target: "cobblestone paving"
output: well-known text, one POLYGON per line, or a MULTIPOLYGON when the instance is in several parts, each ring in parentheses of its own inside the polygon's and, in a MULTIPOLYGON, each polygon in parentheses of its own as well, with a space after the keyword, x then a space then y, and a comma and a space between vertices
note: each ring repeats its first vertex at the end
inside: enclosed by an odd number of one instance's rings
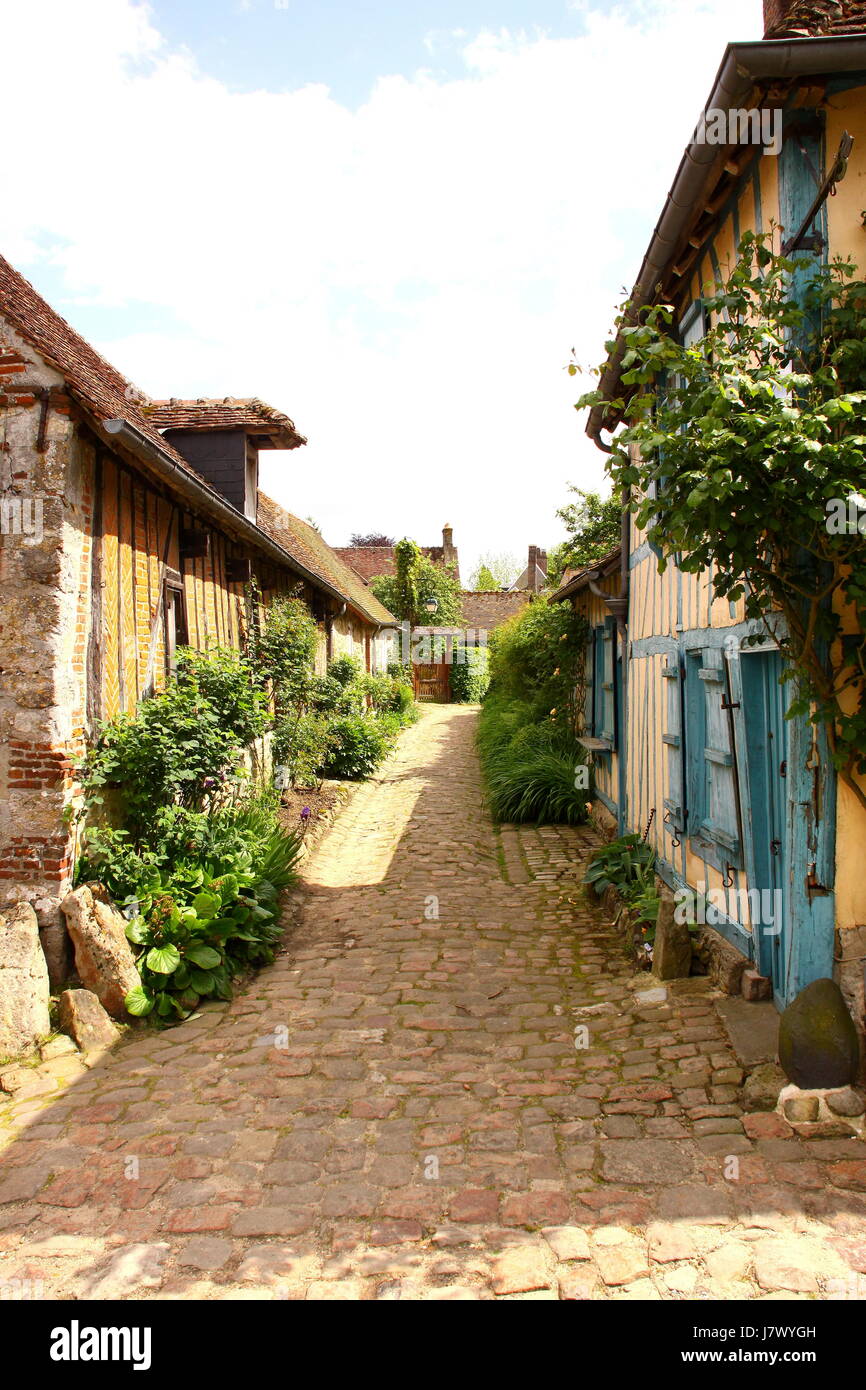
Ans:
POLYGON ((712 1000, 707 994, 677 993, 655 1004, 640 997, 650 982, 635 977, 599 913, 581 904, 574 884, 595 837, 585 829, 494 830, 483 812, 470 709, 440 706, 407 733, 379 782, 361 788, 308 863, 302 907, 286 953, 233 1002, 167 1033, 134 1038, 82 1074, 77 1059, 60 1058, 37 1071, 26 1095, 0 1111, 0 1287, 27 1280, 47 1297, 395 1299, 642 1299, 863 1297, 866 1293, 866 1146, 840 1128, 797 1136, 776 1115, 741 1113, 737 1088, 741 1078, 712 1000), (575 1047, 575 1029, 586 1027, 588 1047, 575 1047))

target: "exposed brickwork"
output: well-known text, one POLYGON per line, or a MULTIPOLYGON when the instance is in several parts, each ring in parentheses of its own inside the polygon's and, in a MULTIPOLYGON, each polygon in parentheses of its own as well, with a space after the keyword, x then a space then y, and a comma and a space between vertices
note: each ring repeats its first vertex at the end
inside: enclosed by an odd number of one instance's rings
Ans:
POLYGON ((464 626, 477 630, 492 630, 519 612, 530 600, 530 594, 525 591, 505 592, 501 591, 463 591, 461 597, 464 626))
POLYGON ((300 913, 284 954, 229 1005, 206 1006, 198 1018, 163 1034, 140 1033, 87 1071, 77 1057, 57 1058, 12 1079, 16 1089, 0 1107, 0 1279, 40 1277, 46 1298, 188 1298, 619 1299, 862 1298, 866 1290, 866 1144, 822 1125, 798 1136, 777 1114, 743 1114, 739 1101, 740 1074, 710 994, 683 992, 643 1000, 617 938, 576 886, 596 833, 567 827, 494 829, 483 812, 472 711, 443 705, 426 711, 374 783, 360 787, 307 863, 300 913))

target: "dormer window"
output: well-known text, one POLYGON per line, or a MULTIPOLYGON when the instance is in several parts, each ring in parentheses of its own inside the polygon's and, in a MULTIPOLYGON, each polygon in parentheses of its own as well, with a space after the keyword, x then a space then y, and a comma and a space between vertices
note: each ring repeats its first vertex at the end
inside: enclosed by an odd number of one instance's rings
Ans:
POLYGON ((166 440, 207 483, 250 521, 256 522, 259 467, 258 455, 261 448, 289 450, 306 443, 290 419, 257 399, 183 400, 173 398, 168 401, 148 402, 142 410, 163 434, 166 440))

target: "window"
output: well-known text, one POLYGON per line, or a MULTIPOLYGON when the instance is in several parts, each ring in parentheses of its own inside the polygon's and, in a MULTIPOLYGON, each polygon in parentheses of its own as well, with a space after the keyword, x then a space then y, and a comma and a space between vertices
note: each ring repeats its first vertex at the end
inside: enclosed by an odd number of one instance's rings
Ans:
POLYGON ((187 645, 188 639, 185 598, 182 581, 178 576, 166 580, 164 587, 164 629, 165 671, 167 680, 176 674, 176 655, 177 647, 187 645))
POLYGON ((616 655, 616 629, 615 620, 611 617, 594 628, 588 651, 588 657, 591 663, 591 678, 587 683, 587 711, 586 726, 591 737, 580 740, 594 751, 610 751, 616 747, 619 670, 616 655))

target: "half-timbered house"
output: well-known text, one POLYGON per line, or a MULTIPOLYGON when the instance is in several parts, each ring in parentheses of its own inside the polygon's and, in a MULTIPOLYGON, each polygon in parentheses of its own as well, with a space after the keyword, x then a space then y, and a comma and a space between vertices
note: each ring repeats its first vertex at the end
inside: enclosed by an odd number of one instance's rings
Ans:
MULTIPOLYGON (((866 818, 856 797, 835 775, 824 735, 805 718, 787 719, 782 654, 772 641, 754 631, 740 604, 715 597, 710 572, 684 573, 671 556, 663 573, 647 536, 626 512, 622 549, 563 584, 552 598, 571 600, 588 618, 592 634, 588 652, 585 741, 593 753, 598 811, 614 832, 645 831, 657 854, 657 871, 672 889, 712 894, 714 928, 768 980, 780 1008, 815 978, 836 977, 859 1028, 864 1031, 864 960, 866 956, 866 882, 862 870, 866 818), (769 922, 753 921, 757 893, 767 893, 782 906, 769 922)), ((694 342, 704 334, 704 298, 732 263, 743 231, 773 232, 776 249, 851 260, 866 268, 866 4, 795 4, 766 0, 767 41, 729 46, 707 102, 707 111, 781 112, 781 144, 713 144, 694 138, 689 142, 641 267, 632 303, 673 303, 682 342, 694 342)), ((590 413, 587 431, 603 450, 619 416, 605 402, 620 397, 624 343, 620 336, 601 375, 602 402, 590 413)))
POLYGON ((100 721, 134 710, 141 699, 165 686, 180 644, 241 647, 253 603, 291 590, 305 599, 321 626, 321 658, 351 648, 370 669, 387 659, 380 632, 395 622, 360 578, 337 558, 317 533, 258 492, 258 454, 262 448, 294 450, 307 443, 288 417, 257 400, 147 401, 55 312, 25 279, 0 257, 0 743, 0 876, 3 898, 31 900, 43 924, 47 957, 52 961, 51 933, 62 933, 56 910, 72 874, 72 842, 66 812, 74 793, 73 762, 100 721))

